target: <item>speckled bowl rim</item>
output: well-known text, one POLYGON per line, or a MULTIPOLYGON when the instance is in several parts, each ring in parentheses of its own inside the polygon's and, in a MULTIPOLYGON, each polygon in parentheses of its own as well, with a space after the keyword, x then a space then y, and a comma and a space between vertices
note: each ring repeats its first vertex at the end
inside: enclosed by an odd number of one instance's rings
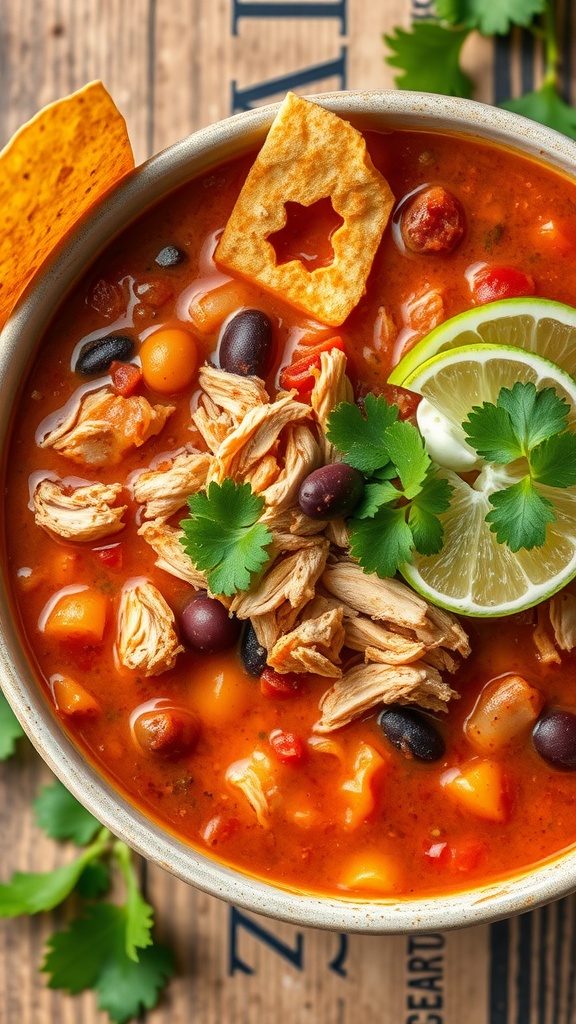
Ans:
MULTIPOLYGON (((312 895, 275 886, 215 861, 175 838, 142 814, 109 784, 74 745, 42 696, 14 625, 5 579, 0 579, 0 676, 5 694, 29 738, 51 769, 97 818, 144 857, 205 892, 254 912, 295 924, 339 931, 380 934, 440 930, 486 923, 532 909, 576 890, 576 847, 531 870, 501 882, 450 895, 377 901, 312 895)), ((128 176, 81 222, 37 278, 0 334, 0 430, 2 465, 6 456, 11 407, 38 341, 58 304, 102 249, 142 211, 185 181, 260 144, 277 110, 277 104, 244 112, 200 131, 160 153, 128 176)), ((576 166, 576 144, 558 133, 506 111, 467 100, 407 92, 370 92, 325 93, 315 99, 365 129, 409 128, 461 133, 471 138, 493 142, 541 161, 573 177, 576 166)))

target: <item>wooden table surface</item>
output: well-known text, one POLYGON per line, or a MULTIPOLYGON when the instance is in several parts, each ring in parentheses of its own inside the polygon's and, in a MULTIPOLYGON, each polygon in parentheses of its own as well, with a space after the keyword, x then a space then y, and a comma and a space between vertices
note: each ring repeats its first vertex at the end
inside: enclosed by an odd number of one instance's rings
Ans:
MULTIPOLYGON (((257 100, 276 99, 291 85, 306 93, 335 88, 387 88, 393 86, 390 70, 383 62, 382 33, 426 10, 426 0, 342 0, 331 4, 331 17, 321 17, 320 3, 300 0, 301 17, 274 17, 274 3, 259 0, 264 10, 242 13, 239 0, 0 0, 0 144, 41 106, 95 78, 102 78, 127 120, 137 162, 201 127, 257 100)), ((158 1008, 140 1018, 148 1024, 255 1024, 309 1022, 398 1024, 409 1019, 405 990, 398 980, 406 975, 406 939, 356 937, 349 944, 345 936, 304 931, 244 918, 223 904, 186 886, 155 866, 139 864, 146 895, 156 908, 158 936, 175 947, 179 972, 158 1008), (276 941, 275 955, 261 933, 258 928, 268 928, 276 941)), ((48 989, 38 970, 46 937, 66 920, 66 912, 0 923, 0 1024, 103 1024, 108 1018, 96 1010, 92 993, 73 998, 48 989)), ((33 824, 29 802, 51 775, 27 743, 22 743, 17 756, 0 767, 0 875, 4 881, 15 870, 47 870, 69 859, 71 851, 44 838, 33 824)), ((488 929, 482 928, 440 938, 448 968, 442 1015, 429 1019, 436 1024, 483 1024, 509 1020, 490 1011, 486 972, 499 966, 486 948, 488 929)), ((490 42, 476 38, 465 59, 480 81, 477 97, 490 101, 507 82, 516 91, 541 73, 537 54, 524 59, 520 40, 503 72, 490 42)), ((562 938, 562 961, 554 970, 573 976, 572 925, 566 925, 566 912, 551 908, 545 919, 562 938)), ((538 1016, 538 1023, 574 1024, 573 1004, 547 996, 551 1016, 538 1016)), ((511 925, 506 950, 522 949, 522 925, 511 925)), ((560 19, 568 25, 572 14, 572 0, 563 0, 560 19)), ((521 997, 510 992, 517 1023, 522 1024, 521 997)), ((541 961, 545 951, 542 939, 531 951, 541 961)))

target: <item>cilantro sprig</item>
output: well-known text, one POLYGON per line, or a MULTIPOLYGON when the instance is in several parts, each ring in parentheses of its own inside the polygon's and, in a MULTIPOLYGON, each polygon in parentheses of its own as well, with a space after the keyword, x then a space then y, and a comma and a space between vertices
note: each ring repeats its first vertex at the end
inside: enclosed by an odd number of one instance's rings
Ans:
POLYGON ((260 572, 269 559, 267 548, 273 539, 269 528, 257 521, 264 508, 264 499, 253 493, 249 483, 237 484, 230 478, 225 478, 221 485, 212 481, 206 491, 192 495, 188 500, 190 515, 180 524, 184 532, 181 542, 192 561, 197 568, 207 572, 208 585, 213 593, 231 596, 238 590, 247 590, 254 575, 260 572))
POLYGON ((434 6, 437 17, 415 23, 409 31, 398 27, 382 38, 390 51, 385 61, 398 70, 396 80, 398 87, 465 97, 472 96, 473 84, 461 67, 460 58, 462 47, 471 32, 476 31, 485 36, 506 35, 515 27, 526 29, 544 42, 545 71, 541 87, 520 97, 502 102, 502 106, 549 126, 576 139, 576 110, 562 99, 559 90, 560 49, 558 43, 554 14, 554 0, 435 0, 434 6))
POLYGON ((153 911, 140 892, 131 852, 78 803, 60 782, 43 788, 33 805, 37 823, 55 840, 71 840, 82 848, 77 857, 64 866, 48 872, 16 872, 8 883, 0 884, 0 917, 35 914, 56 908, 75 892, 82 900, 80 914, 63 930, 53 934, 47 944, 47 952, 42 969, 48 976, 48 987, 64 989, 72 994, 91 988, 98 994, 98 1008, 107 1012, 112 1021, 123 1024, 156 1005, 161 991, 174 972, 173 957, 170 949, 155 942, 152 935, 153 911), (126 896, 123 906, 103 900, 110 887, 114 868, 123 877, 126 896))
POLYGON ((486 518, 499 543, 506 543, 514 553, 523 548, 530 550, 545 543, 548 524, 557 521, 553 503, 542 491, 541 487, 564 488, 576 485, 576 434, 568 428, 569 405, 551 386, 538 390, 532 382, 516 382, 512 389, 502 388, 495 403, 484 402, 482 406, 474 407, 462 425, 468 442, 482 458, 492 465, 505 466, 518 462, 520 479, 490 496, 491 509, 486 518))
POLYGON ((3 693, 0 690, 0 762, 12 756, 16 748, 16 741, 25 734, 24 733, 10 706, 3 693))
POLYGON ((443 543, 443 528, 438 516, 449 507, 451 488, 432 463, 419 432, 410 422, 398 420, 398 406, 388 404, 384 398, 368 394, 365 403, 365 416, 353 403, 341 403, 328 418, 327 437, 343 455, 344 461, 368 476, 364 496, 348 522, 351 552, 365 570, 383 577, 394 575, 402 563, 413 561, 413 550, 426 555, 438 553, 443 543))

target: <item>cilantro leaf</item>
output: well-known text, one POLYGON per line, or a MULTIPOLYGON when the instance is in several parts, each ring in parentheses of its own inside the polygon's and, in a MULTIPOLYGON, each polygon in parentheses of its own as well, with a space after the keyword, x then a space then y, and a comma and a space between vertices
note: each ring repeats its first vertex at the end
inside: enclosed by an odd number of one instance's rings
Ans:
POLYGON ((126 886, 126 933, 125 952, 130 960, 139 961, 139 955, 137 951, 151 945, 153 941, 151 934, 153 922, 153 909, 144 899, 139 888, 134 869, 131 852, 124 842, 116 842, 115 847, 115 854, 121 868, 126 886))
MULTIPOLYGON (((62 903, 76 886, 87 865, 103 852, 103 841, 98 840, 84 851, 80 857, 68 864, 52 871, 40 873, 26 873, 16 872, 8 884, 0 884, 0 917, 5 918, 27 914, 32 915, 41 911, 50 910, 62 903)), ((107 835, 107 830, 101 830, 107 835)))
POLYGON ((380 508, 372 518, 356 519, 349 520, 351 553, 359 562, 366 572, 375 572, 379 577, 383 578, 395 575, 400 565, 412 560, 413 537, 406 520, 406 508, 393 509, 385 506, 380 508))
POLYGON ((6 760, 14 754, 16 747, 16 740, 25 735, 24 732, 1 690, 0 691, 0 761, 6 760))
POLYGON ((523 456, 523 450, 512 424, 510 415, 506 409, 501 406, 486 402, 481 406, 474 406, 462 426, 466 434, 465 439, 477 452, 480 456, 490 462, 501 465, 505 465, 523 456))
POLYGON ((430 458, 426 450, 422 436, 417 428, 407 421, 398 421, 386 429, 384 437, 390 459, 395 467, 402 484, 405 498, 411 499, 419 492, 431 463, 430 458))
POLYGON ((530 550, 545 543, 547 524, 556 520, 552 503, 537 492, 531 478, 527 476, 517 483, 494 493, 489 498, 493 508, 486 518, 499 543, 506 543, 514 553, 523 548, 530 550))
POLYGON ((432 471, 428 476, 421 491, 411 502, 408 515, 408 524, 412 532, 415 550, 424 555, 432 555, 437 553, 442 549, 444 534, 444 530, 438 515, 447 510, 450 504, 452 488, 446 479, 435 475, 432 471))
POLYGON ((538 390, 532 382, 516 382, 512 389, 502 388, 498 395, 496 405, 486 402, 481 406, 473 408, 462 425, 466 433, 466 440, 485 460, 501 465, 505 465, 523 456, 529 457, 532 449, 543 441, 565 430, 569 411, 569 404, 551 387, 538 390))
POLYGON ((138 962, 130 959, 126 952, 127 909, 107 903, 101 903, 88 907, 83 917, 73 921, 65 931, 55 933, 49 941, 47 954, 42 968, 49 976, 49 988, 62 988, 73 994, 91 988, 97 991, 99 1008, 107 1011, 113 1021, 122 1024, 139 1014, 142 1009, 152 1009, 156 1004, 160 991, 174 971, 172 953, 166 947, 156 944, 142 950, 138 962))
POLYGON ((576 139, 576 109, 565 102, 559 94, 553 82, 545 81, 539 90, 527 93, 520 97, 503 102, 501 106, 554 129, 571 138, 576 139))
POLYGON ((400 497, 400 493, 396 487, 389 481, 376 482, 369 483, 365 486, 364 493, 360 501, 354 510, 354 518, 361 519, 373 516, 381 506, 386 505, 400 497))
POLYGON ((111 882, 111 876, 109 864, 96 860, 87 865, 79 878, 76 889, 80 896, 89 900, 95 899, 107 893, 110 888, 111 882))
POLYGON ((576 436, 568 430, 560 434, 548 438, 534 448, 530 455, 530 467, 533 478, 540 483, 550 486, 564 488, 576 485, 576 436))
POLYGON ((543 12, 546 6, 546 0, 487 0, 439 0, 435 0, 435 6, 439 17, 454 25, 462 26, 470 30, 476 29, 484 35, 507 34, 514 25, 525 27, 530 25, 535 16, 543 12))
POLYGON ((366 417, 354 403, 341 402, 328 418, 326 433, 328 438, 343 455, 346 463, 366 474, 371 474, 377 470, 387 466, 391 461, 384 439, 385 430, 396 422, 398 417, 398 406, 389 405, 381 395, 377 397, 370 393, 366 396, 365 407, 366 417))
POLYGON ((392 34, 382 37, 392 54, 384 59, 391 66, 399 69, 403 73, 396 76, 396 83, 399 88, 458 96, 469 98, 472 93, 472 81, 460 68, 459 59, 462 46, 468 35, 468 29, 447 27, 434 22, 421 21, 414 24, 410 30, 396 28, 392 34))
POLYGON ((525 454, 543 440, 562 431, 566 428, 570 405, 551 387, 538 390, 532 382, 516 382, 512 389, 502 388, 496 403, 508 412, 517 437, 522 445, 525 454))
POLYGON ((185 535, 181 540, 185 550, 197 568, 207 571, 208 584, 213 593, 231 596, 237 591, 249 589, 253 573, 259 572, 270 557, 266 549, 272 541, 272 535, 265 525, 257 521, 264 507, 264 499, 253 493, 250 484, 236 484, 233 480, 225 478, 221 485, 211 482, 206 493, 198 493, 191 496, 188 501, 191 516, 180 523, 185 535))
POLYGON ((85 845, 93 839, 102 826, 72 795, 60 781, 55 781, 52 785, 43 787, 33 804, 35 816, 38 825, 52 838, 59 840, 69 839, 81 846, 85 845))

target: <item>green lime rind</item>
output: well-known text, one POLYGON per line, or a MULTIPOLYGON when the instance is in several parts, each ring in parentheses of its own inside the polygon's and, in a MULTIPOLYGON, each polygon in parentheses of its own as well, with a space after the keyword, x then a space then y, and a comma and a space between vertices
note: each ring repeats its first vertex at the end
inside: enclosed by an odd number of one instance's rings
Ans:
POLYGON ((450 319, 434 329, 412 348, 397 365, 389 377, 389 383, 406 386, 406 380, 421 365, 440 352, 473 344, 504 344, 541 354, 572 375, 576 375, 576 309, 553 300, 533 297, 502 300, 468 310, 450 319))

